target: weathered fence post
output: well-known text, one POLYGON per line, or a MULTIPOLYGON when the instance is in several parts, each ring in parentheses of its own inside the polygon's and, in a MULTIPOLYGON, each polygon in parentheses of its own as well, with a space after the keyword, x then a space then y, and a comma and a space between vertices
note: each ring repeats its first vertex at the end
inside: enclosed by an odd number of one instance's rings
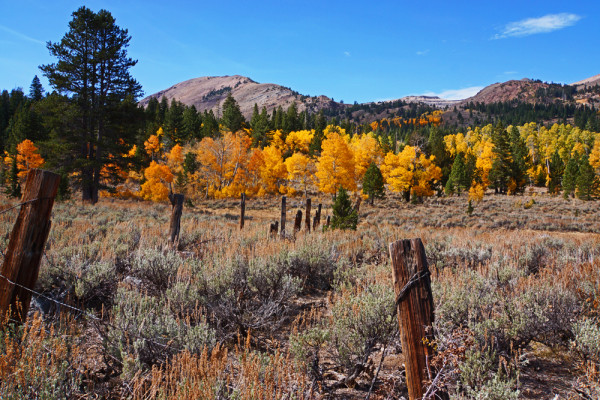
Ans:
POLYGON ((269 231, 269 237, 274 238, 277 236, 278 231, 278 227, 279 221, 275 221, 270 224, 269 231))
POLYGON ((12 319, 21 322, 25 322, 31 298, 31 292, 24 288, 33 289, 37 280, 41 258, 51 225, 50 218, 60 179, 59 175, 44 170, 34 169, 28 173, 20 211, 16 222, 10 236, 9 243, 1 270, 0 285, 0 322, 10 307, 12 319))
POLYGON ((330 225, 331 220, 331 216, 329 214, 326 219, 326 227, 329 227, 330 225))
MULTIPOLYGON (((405 357, 406 378, 409 396, 411 400, 422 399, 425 393, 424 382, 428 379, 433 379, 433 376, 429 377, 427 373, 436 374, 428 365, 429 359, 434 353, 433 348, 425 342, 425 338, 432 340, 433 334, 431 329, 434 318, 434 307, 431 289, 431 280, 423 244, 420 238, 408 240, 400 240, 389 244, 389 249, 393 272, 393 282, 396 295, 396 301, 402 349, 405 357)), ((447 393, 437 390, 435 398, 447 399, 447 393)))
POLYGON ((241 198, 240 209, 241 207, 240 214, 240 230, 244 228, 245 218, 245 209, 246 203, 245 205, 246 200, 246 196, 245 193, 243 193, 241 194, 241 198))
POLYGON ((281 204, 281 208, 280 229, 280 236, 283 240, 285 238, 285 234, 286 214, 286 196, 282 196, 281 204))
POLYGON ((306 207, 305 226, 305 230, 308 232, 310 232, 311 228, 311 200, 312 199, 308 198, 306 200, 306 207))
POLYGON ((298 210, 295 218, 294 225, 294 234, 300 231, 301 230, 302 216, 302 210, 298 210))
POLYGON ((319 204, 317 208, 316 214, 313 221, 313 231, 317 230, 316 229, 320 224, 321 212, 322 208, 322 204, 319 204))
POLYGON ((170 222, 170 229, 169 234, 170 242, 174 247, 179 238, 180 232, 180 221, 182 213, 184 200, 184 194, 170 194, 169 197, 172 207, 172 212, 170 222))

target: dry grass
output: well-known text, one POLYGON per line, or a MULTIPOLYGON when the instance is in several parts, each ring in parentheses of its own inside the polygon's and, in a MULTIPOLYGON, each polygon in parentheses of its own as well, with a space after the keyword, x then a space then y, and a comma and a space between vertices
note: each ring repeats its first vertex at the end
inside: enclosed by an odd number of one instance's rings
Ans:
MULTIPOLYGON (((372 206, 363 203, 357 232, 300 232, 286 241, 267 238, 268 223, 278 219, 280 199, 248 199, 246 228, 240 232, 237 218, 239 203, 233 200, 204 201, 184 209, 181 240, 175 252, 166 243, 170 207, 166 205, 103 199, 95 208, 72 202, 55 204, 52 227, 36 288, 49 297, 81 307, 101 318, 93 336, 85 319, 56 318, 60 310, 52 302, 34 298, 29 322, 19 330, 3 332, 0 359, 1 398, 17 398, 40 392, 39 398, 63 398, 42 382, 58 383, 74 397, 98 395, 113 398, 365 398, 383 349, 387 345, 385 362, 371 399, 402 396, 401 349, 391 330, 382 329, 386 310, 394 305, 387 245, 400 238, 422 237, 430 263, 437 311, 439 346, 450 354, 460 349, 449 386, 457 398, 477 397, 493 391, 534 399, 562 379, 557 395, 575 397, 598 390, 598 364, 592 339, 600 317, 600 215, 596 204, 532 193, 519 197, 487 196, 468 217, 466 198, 431 198, 420 204, 406 204, 393 196, 372 206), (546 375, 532 367, 552 363, 554 359, 570 360, 572 369, 546 375)), ((0 247, 6 247, 16 212, 0 214, 0 247)), ((288 200, 288 226, 292 226, 296 209, 303 206, 298 198, 288 200)), ((322 224, 330 210, 330 198, 313 198, 313 208, 323 202, 322 224)))

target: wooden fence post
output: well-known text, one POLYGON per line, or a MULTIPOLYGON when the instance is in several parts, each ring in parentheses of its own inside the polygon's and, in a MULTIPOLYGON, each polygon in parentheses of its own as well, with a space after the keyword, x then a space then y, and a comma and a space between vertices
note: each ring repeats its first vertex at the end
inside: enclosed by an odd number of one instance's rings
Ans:
POLYGON ((280 229, 280 236, 283 240, 285 238, 285 234, 286 214, 286 196, 282 196, 281 204, 281 208, 280 229))
POLYGON ((245 205, 246 197, 245 193, 242 193, 241 195, 241 199, 240 208, 241 206, 240 215, 240 230, 244 228, 245 218, 245 209, 246 203, 245 205))
POLYGON ((294 227, 294 235, 297 231, 298 233, 301 229, 302 217, 302 210, 298 210, 295 218, 294 227))
POLYGON ((329 214, 326 219, 326 227, 329 227, 330 225, 331 220, 331 216, 329 214))
POLYGON ((172 207, 172 212, 170 222, 170 229, 169 234, 170 242, 174 247, 179 239, 180 231, 180 221, 182 213, 184 200, 184 194, 171 194, 169 197, 172 207))
POLYGON ((50 229, 51 223, 50 218, 60 179, 59 175, 44 170, 34 169, 28 173, 19 214, 9 239, 9 243, 1 270, 0 285, 0 321, 11 308, 11 318, 19 322, 25 322, 31 299, 31 292, 26 289, 33 289, 37 280, 41 258, 50 229), (17 284, 12 284, 9 280, 17 284))
MULTIPOLYGON (((431 280, 423 244, 420 238, 408 240, 400 240, 389 244, 389 249, 393 272, 393 282, 395 291, 402 350, 405 357, 406 379, 410 400, 421 399, 425 393, 424 382, 434 376, 429 377, 428 372, 435 374, 428 364, 430 358, 434 353, 433 348, 425 343, 423 339, 433 340, 432 324, 434 320, 434 307, 431 289, 431 280)), ((434 398, 447 399, 447 392, 437 391, 434 398)))
POLYGON ((305 230, 310 233, 311 227, 311 200, 312 199, 308 198, 306 200, 306 207, 305 226, 305 230))
POLYGON ((316 214, 313 221, 313 230, 314 232, 319 225, 320 225, 321 213, 322 208, 322 204, 319 204, 317 208, 316 214))

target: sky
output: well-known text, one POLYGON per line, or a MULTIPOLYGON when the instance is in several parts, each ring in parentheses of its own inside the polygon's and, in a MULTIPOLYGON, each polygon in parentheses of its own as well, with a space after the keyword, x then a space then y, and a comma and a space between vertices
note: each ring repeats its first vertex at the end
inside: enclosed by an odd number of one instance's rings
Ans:
POLYGON ((128 55, 139 62, 130 72, 141 84, 145 94, 149 95, 185 80, 203 76, 242 75, 261 83, 277 83, 307 95, 324 95, 345 103, 390 100, 409 95, 427 94, 453 99, 468 97, 489 84, 515 79, 528 78, 560 83, 572 83, 600 73, 600 0, 573 1, 556 0, 484 1, 329 1, 325 0, 233 1, 224 0, 202 1, 107 0, 100 1, 36 0, 0 0, 0 89, 28 88, 34 76, 39 76, 46 90, 51 89, 38 67, 55 61, 46 49, 46 41, 58 42, 67 31, 72 12, 84 5, 94 11, 105 9, 111 12, 119 26, 128 30, 131 37, 128 55))

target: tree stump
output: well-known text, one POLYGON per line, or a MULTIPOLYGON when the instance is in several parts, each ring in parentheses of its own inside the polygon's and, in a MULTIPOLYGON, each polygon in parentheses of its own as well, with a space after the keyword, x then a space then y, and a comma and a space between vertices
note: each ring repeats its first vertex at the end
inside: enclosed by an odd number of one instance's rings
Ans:
POLYGON ((271 223, 269 229, 269 237, 274 238, 277 236, 278 230, 278 221, 275 221, 271 223))
POLYGON ((18 217, 10 236, 9 243, 1 270, 0 285, 0 322, 10 307, 11 313, 10 317, 18 322, 25 322, 32 294, 28 289, 33 290, 38 277, 40 262, 51 225, 50 217, 60 180, 59 175, 43 170, 33 169, 28 174, 22 199, 22 203, 18 217))
POLYGON ((294 233, 296 233, 300 231, 301 230, 302 216, 302 211, 300 210, 298 210, 296 214, 295 220, 294 223, 294 233))

